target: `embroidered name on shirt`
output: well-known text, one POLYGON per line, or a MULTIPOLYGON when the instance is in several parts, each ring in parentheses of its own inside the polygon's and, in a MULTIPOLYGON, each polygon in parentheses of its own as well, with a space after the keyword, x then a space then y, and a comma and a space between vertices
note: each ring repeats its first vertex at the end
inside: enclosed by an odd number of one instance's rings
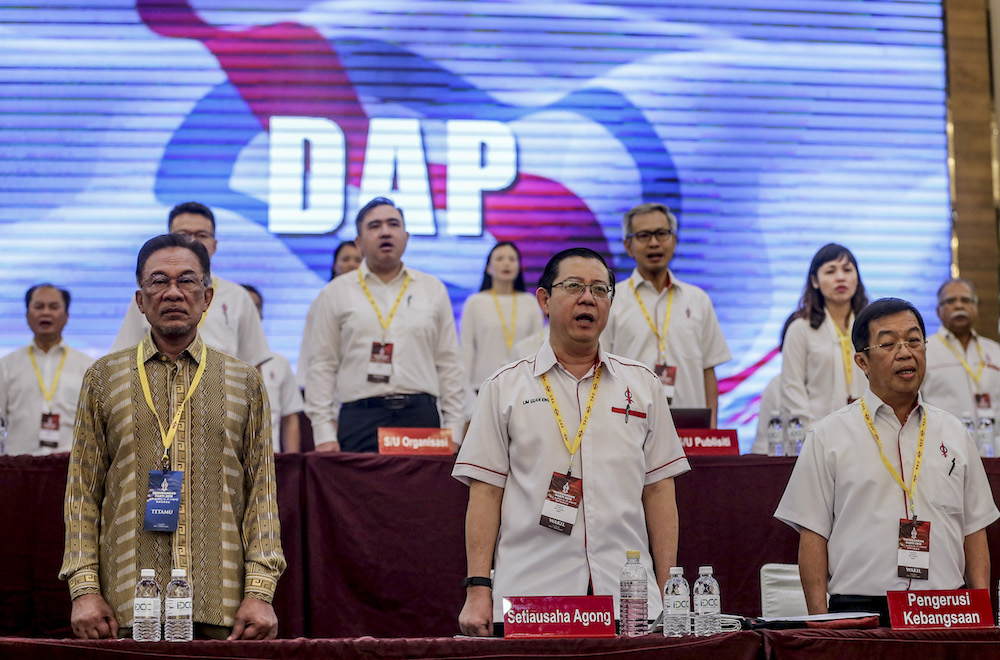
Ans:
POLYGON ((536 403, 543 402, 548 403, 548 397, 536 397, 538 398, 525 399, 522 403, 522 405, 526 405, 536 403))

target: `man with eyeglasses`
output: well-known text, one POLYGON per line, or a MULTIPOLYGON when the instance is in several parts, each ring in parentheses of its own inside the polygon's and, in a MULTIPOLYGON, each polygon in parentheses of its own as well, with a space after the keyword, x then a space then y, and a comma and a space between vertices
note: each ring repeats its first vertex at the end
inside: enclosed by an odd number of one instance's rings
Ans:
POLYGON ((626 551, 639 549, 648 577, 648 615, 654 619, 662 608, 661 593, 677 555, 678 521, 673 478, 689 470, 660 382, 644 364, 606 353, 598 341, 607 322, 615 292, 615 276, 600 255, 586 248, 573 248, 553 255, 544 270, 535 296, 549 320, 549 337, 535 354, 499 369, 481 388, 475 412, 452 473, 470 488, 466 521, 467 599, 458 620, 463 634, 479 636, 497 635, 504 596, 614 594, 618 611, 619 578, 626 551), (488 576, 495 565, 495 581, 488 576))
POLYGON ((924 322, 914 306, 901 299, 883 298, 858 313, 852 333, 856 362, 868 377, 868 388, 861 398, 817 423, 808 436, 774 516, 799 531, 799 570, 809 613, 868 611, 881 613, 883 625, 888 621, 887 590, 985 589, 990 586, 990 561, 985 528, 999 517, 976 445, 957 417, 924 402, 919 392, 925 371, 926 347, 924 322))
POLYGON ((312 424, 314 441, 318 451, 378 452, 378 428, 382 427, 452 428, 454 441, 460 442, 465 410, 465 384, 451 303, 445 285, 437 278, 405 265, 401 259, 409 239, 402 210, 386 197, 369 200, 356 215, 357 245, 364 259, 357 270, 334 279, 322 289, 311 307, 301 353, 312 356, 306 367, 306 412, 312 424))
POLYGON ((974 286, 967 280, 952 277, 939 287, 937 313, 942 324, 937 333, 929 339, 927 351, 927 373, 921 389, 924 400, 961 418, 967 416, 976 424, 981 417, 996 419, 997 408, 1000 404, 1000 344, 976 333, 974 327, 978 319, 978 299, 974 286))
POLYGON ((153 568, 163 585, 174 568, 184 568, 196 594, 192 610, 198 638, 263 639, 276 637, 277 618, 270 603, 285 563, 280 541, 269 408, 261 377, 252 366, 206 345, 197 331, 200 318, 213 301, 209 255, 202 244, 177 233, 151 238, 138 253, 136 303, 151 327, 139 344, 98 359, 84 376, 66 486, 64 558, 59 578, 67 580, 73 600, 71 623, 75 636, 93 639, 127 635, 133 619, 132 596, 139 569, 153 568))
MULTIPOLYGON (((199 327, 199 334, 209 345, 254 366, 259 366, 269 358, 270 352, 259 315, 252 299, 241 285, 216 277, 213 282, 215 296, 199 327)), ((215 217, 211 210, 199 202, 188 202, 176 205, 170 212, 168 218, 168 231, 190 237, 204 245, 210 257, 215 255, 217 246, 215 217)), ((149 330, 149 324, 134 302, 129 305, 118 334, 111 348, 112 353, 137 344, 149 330)))
POLYGON ((601 343, 607 351, 643 362, 658 375, 671 406, 681 408, 711 408, 712 426, 716 425, 718 406, 718 385, 715 367, 732 359, 711 301, 705 291, 692 284, 680 281, 668 268, 677 246, 678 220, 664 204, 645 203, 632 208, 623 216, 624 249, 637 263, 630 278, 618 286, 618 295, 601 343))

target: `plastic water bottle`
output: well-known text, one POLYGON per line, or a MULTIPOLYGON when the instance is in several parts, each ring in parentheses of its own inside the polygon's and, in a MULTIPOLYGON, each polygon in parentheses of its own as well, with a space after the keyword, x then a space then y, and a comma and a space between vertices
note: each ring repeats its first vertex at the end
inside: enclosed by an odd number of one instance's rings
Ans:
POLYGON ((627 560, 621 573, 620 582, 620 622, 622 634, 629 637, 636 637, 646 635, 648 630, 647 573, 639 560, 641 552, 634 550, 626 551, 627 560))
POLYGON ((768 451, 768 456, 784 456, 784 437, 781 417, 779 411, 772 411, 770 420, 767 429, 768 451))
POLYGON ((975 423, 971 412, 966 411, 961 414, 961 421, 972 438, 975 440, 977 439, 977 432, 975 423))
POLYGON ((664 608, 663 617, 663 636, 676 637, 689 634, 690 630, 691 602, 689 585, 683 576, 683 569, 679 567, 670 567, 670 578, 666 583, 664 589, 663 604, 664 608))
POLYGON ((182 568, 174 568, 171 573, 172 577, 166 588, 165 595, 165 614, 164 637, 166 641, 186 642, 193 640, 193 608, 192 589, 190 584, 186 579, 186 570, 182 568))
POLYGON ((142 642, 151 641, 160 641, 161 637, 161 607, 160 590, 155 578, 155 571, 151 569, 141 569, 140 578, 136 585, 134 601, 132 637, 136 641, 142 642))
POLYGON ((805 430, 798 416, 794 416, 789 419, 787 428, 788 438, 788 449, 785 455, 796 456, 800 455, 805 437, 805 430))
POLYGON ((698 636, 708 636, 721 633, 721 600, 719 583, 712 575, 712 566, 700 566, 699 571, 699 577, 695 582, 693 588, 694 612, 694 634, 698 636))
POLYGON ((994 455, 994 421, 992 417, 992 411, 980 416, 976 436, 978 448, 981 456, 987 458, 992 458, 994 455))

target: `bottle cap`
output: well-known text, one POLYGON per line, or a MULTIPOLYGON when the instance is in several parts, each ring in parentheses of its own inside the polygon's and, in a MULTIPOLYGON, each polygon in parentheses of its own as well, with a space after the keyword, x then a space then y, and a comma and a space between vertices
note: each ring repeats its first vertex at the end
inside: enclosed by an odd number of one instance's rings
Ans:
POLYGON ((173 568, 171 572, 171 576, 175 578, 179 577, 183 578, 186 577, 186 569, 182 568, 173 568))
POLYGON ((141 578, 155 578, 155 569, 141 569, 140 574, 141 578))
POLYGON ((669 572, 671 576, 682 576, 683 574, 683 569, 684 568, 675 566, 676 567, 671 567, 669 572))
POLYGON ((771 412, 771 416, 774 417, 780 417, 780 411, 778 410, 772 410, 771 412))
POLYGON ((699 575, 711 575, 713 572, 713 567, 710 565, 704 565, 699 567, 699 575))
POLYGON ((640 551, 636 550, 628 550, 626 553, 627 559, 638 559, 640 556, 640 551))

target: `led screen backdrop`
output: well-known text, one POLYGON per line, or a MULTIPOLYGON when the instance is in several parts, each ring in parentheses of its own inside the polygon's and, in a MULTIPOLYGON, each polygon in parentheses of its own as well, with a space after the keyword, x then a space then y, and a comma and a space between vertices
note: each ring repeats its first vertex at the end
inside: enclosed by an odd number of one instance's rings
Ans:
POLYGON ((749 448, 759 392, 780 367, 774 351, 780 326, 799 298, 810 257, 824 242, 838 241, 854 249, 870 294, 909 297, 933 319, 934 290, 948 274, 949 203, 946 161, 944 57, 940 3, 827 0, 726 0, 603 2, 353 0, 60 2, 48 7, 0 6, 0 354, 27 342, 22 295, 28 285, 45 279, 69 287, 74 296, 67 338, 95 357, 108 349, 134 290, 134 254, 145 239, 164 230, 169 207, 194 198, 217 212, 219 245, 213 266, 221 277, 257 285, 265 295, 265 328, 273 349, 295 360, 306 309, 329 275, 332 249, 355 234, 353 220, 359 201, 386 194, 405 207, 411 238, 405 261, 446 281, 458 315, 464 298, 478 287, 486 254, 495 240, 515 240, 523 249, 530 283, 550 254, 566 246, 586 244, 606 254, 622 278, 633 266, 621 247, 620 215, 635 203, 661 200, 677 210, 681 228, 674 272, 709 291, 735 359, 718 369, 723 392, 720 424, 741 427, 741 445, 749 448))

